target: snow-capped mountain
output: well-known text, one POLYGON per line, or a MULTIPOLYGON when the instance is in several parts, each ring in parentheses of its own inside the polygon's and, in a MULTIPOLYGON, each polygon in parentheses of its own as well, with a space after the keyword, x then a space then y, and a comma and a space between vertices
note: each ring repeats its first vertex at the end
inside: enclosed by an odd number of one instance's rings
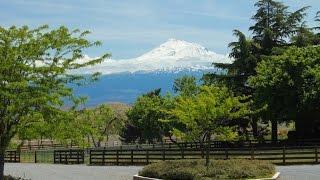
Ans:
MULTIPOLYGON (((169 40, 152 50, 136 58, 121 60, 106 59, 103 63, 90 67, 83 68, 73 73, 90 74, 96 72, 100 72, 103 74, 110 74, 128 72, 132 73, 139 72, 169 71, 173 72, 175 71, 188 70, 192 71, 199 70, 213 69, 212 62, 216 62, 231 63, 232 61, 227 55, 223 55, 210 51, 206 48, 196 43, 192 43, 180 40, 173 39, 169 39, 169 40)), ((92 59, 88 56, 84 56, 84 58, 80 61, 86 61, 92 59)))
MULTIPOLYGON (((175 79, 186 74, 191 76, 195 76, 198 81, 204 73, 211 72, 217 72, 219 71, 212 66, 212 62, 218 62, 231 63, 231 61, 227 55, 222 55, 215 53, 196 43, 191 43, 184 41, 173 39, 169 39, 169 40, 147 53, 135 58, 123 60, 115 60, 109 59, 98 65, 91 67, 81 69, 74 73, 86 74, 90 74, 94 72, 102 72, 103 75, 101 76, 99 81, 93 83, 88 86, 80 87, 74 87, 75 95, 89 96, 88 106, 95 106, 99 104, 112 101, 116 101, 126 103, 133 103, 138 96, 157 88, 161 88, 163 93, 169 92, 174 94, 172 87, 175 79)), ((79 62, 84 62, 92 58, 86 56, 79 62)))

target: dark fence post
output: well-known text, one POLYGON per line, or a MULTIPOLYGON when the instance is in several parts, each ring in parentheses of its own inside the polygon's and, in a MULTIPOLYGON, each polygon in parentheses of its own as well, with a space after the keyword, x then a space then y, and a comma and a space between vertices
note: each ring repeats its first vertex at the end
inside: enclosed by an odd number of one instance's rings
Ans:
POLYGON ((68 164, 68 159, 67 161, 68 157, 68 151, 65 151, 65 164, 68 164))
POLYGON ((146 161, 148 165, 149 163, 149 151, 150 150, 146 149, 146 161))
POLYGON ((92 151, 88 149, 89 151, 89 164, 92 164, 92 151))
POLYGON ((286 158, 285 152, 286 154, 286 150, 284 145, 283 148, 283 163, 287 162, 286 161, 285 157, 286 158))
POLYGON ((165 149, 163 147, 162 151, 163 161, 165 160, 165 149))
POLYGON ((229 159, 228 155, 229 157, 228 148, 225 148, 225 156, 227 161, 229 159))
POLYGON ((106 148, 104 146, 103 152, 102 156, 103 154, 102 158, 102 162, 104 166, 105 164, 105 154, 106 148))
POLYGON ((181 148, 181 156, 183 160, 184 158, 184 150, 185 149, 181 148))
POLYGON ((76 152, 77 156, 77 164, 80 164, 80 150, 79 150, 76 152))
POLYGON ((34 157, 34 162, 37 163, 37 151, 35 150, 34 154, 35 158, 34 157))
POLYGON ((315 147, 315 162, 318 163, 318 155, 317 144, 315 147))
POLYGON ((116 162, 118 166, 119 164, 119 150, 117 148, 116 153, 116 162))
POLYGON ((251 159, 254 160, 254 148, 251 148, 251 159))
POLYGON ((133 164, 133 150, 131 148, 131 164, 133 164))

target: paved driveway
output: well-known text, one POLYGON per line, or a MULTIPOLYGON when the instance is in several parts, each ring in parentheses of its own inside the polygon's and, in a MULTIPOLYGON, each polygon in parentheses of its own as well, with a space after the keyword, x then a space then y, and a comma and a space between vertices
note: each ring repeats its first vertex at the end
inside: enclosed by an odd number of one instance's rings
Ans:
POLYGON ((139 170, 142 169, 142 166, 97 166, 75 165, 65 165, 43 164, 37 164, 15 163, 5 163, 5 175, 9 174, 13 176, 22 177, 33 180, 132 180, 132 176, 138 173, 139 170))
POLYGON ((320 165, 294 165, 290 166, 277 166, 277 171, 279 171, 281 173, 280 178, 281 176, 281 180, 320 180, 320 165))
MULTIPOLYGON (((15 163, 7 163, 5 166, 5 174, 8 174, 19 177, 30 178, 33 180, 89 180, 131 180, 133 175, 138 173, 142 166, 97 166, 75 165, 65 165, 43 164, 37 164, 15 163)), ((281 171, 281 180, 320 180, 320 165, 293 165, 291 166, 277 166, 277 171, 281 171)))

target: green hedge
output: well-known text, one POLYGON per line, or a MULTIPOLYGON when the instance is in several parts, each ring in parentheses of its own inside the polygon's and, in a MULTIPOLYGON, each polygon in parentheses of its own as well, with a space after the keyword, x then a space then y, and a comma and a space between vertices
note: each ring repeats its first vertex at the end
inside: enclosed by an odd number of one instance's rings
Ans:
POLYGON ((249 160, 245 160, 211 160, 208 170, 205 165, 205 160, 183 160, 165 161, 148 165, 143 168, 139 173, 140 176, 163 179, 177 179, 192 180, 227 179, 242 179, 261 178, 272 177, 275 172, 275 166, 271 163, 267 161, 249 160))

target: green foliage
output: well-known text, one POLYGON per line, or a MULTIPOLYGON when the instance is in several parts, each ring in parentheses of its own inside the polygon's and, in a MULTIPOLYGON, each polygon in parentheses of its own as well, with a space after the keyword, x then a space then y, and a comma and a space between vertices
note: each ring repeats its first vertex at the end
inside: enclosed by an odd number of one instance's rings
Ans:
POLYGON ((251 160, 215 160, 209 164, 209 168, 207 171, 203 160, 176 160, 174 161, 164 161, 146 166, 139 172, 139 175, 147 177, 165 179, 188 179, 192 180, 197 179, 238 179, 261 178, 272 177, 275 172, 275 166, 269 162, 265 161, 251 160))
POLYGON ((65 144, 70 141, 74 144, 76 144, 83 147, 92 145, 88 143, 88 138, 90 139, 95 147, 100 147, 103 140, 110 135, 118 134, 124 123, 125 119, 118 114, 115 114, 111 108, 107 105, 103 104, 93 109, 87 109, 81 110, 77 112, 74 112, 73 118, 66 121, 62 121, 51 129, 54 131, 54 138, 59 141, 65 144))
MULTIPOLYGON (((289 46, 293 45, 304 46, 312 44, 318 44, 319 39, 311 30, 307 28, 303 21, 306 14, 305 12, 310 7, 303 7, 294 12, 290 12, 288 7, 282 2, 271 0, 258 0, 255 4, 257 10, 251 19, 255 22, 249 29, 252 33, 252 39, 247 38, 243 33, 238 30, 232 31, 238 40, 229 44, 229 47, 232 48, 230 55, 235 61, 231 64, 226 64, 214 63, 215 66, 228 72, 225 74, 206 74, 203 79, 204 79, 206 84, 224 85, 231 89, 238 95, 253 95, 254 91, 248 82, 248 78, 256 74, 255 67, 263 60, 267 60, 270 55, 282 55, 289 46)), ((251 117, 252 130, 255 137, 259 137, 257 122, 261 116, 257 116, 255 117, 251 117)), ((272 130, 273 136, 273 140, 276 141, 276 136, 277 130, 274 128, 272 130)), ((275 127, 276 127, 277 120, 272 120, 273 127, 275 127)), ((261 101, 257 95, 254 100, 257 101, 261 101)))
MULTIPOLYGON (((85 36, 90 33, 86 31, 82 32, 78 30, 71 31, 62 26, 54 30, 49 30, 48 26, 44 26, 34 29, 30 29, 26 26, 19 28, 14 26, 7 28, 0 27, 0 97, 1 101, 0 108, 0 152, 3 153, 12 138, 18 133, 28 128, 31 124, 40 119, 53 122, 63 119, 68 119, 70 116, 69 112, 61 109, 66 99, 73 101, 75 105, 82 102, 84 98, 74 96, 72 88, 66 86, 66 84, 76 83, 78 85, 84 85, 90 80, 95 80, 98 74, 98 72, 87 78, 80 75, 71 75, 69 71, 102 62, 104 58, 109 57, 109 54, 102 55, 101 57, 84 63, 78 63, 77 59, 82 58, 82 49, 100 45, 100 42, 91 42, 85 39, 85 36)), ((3 178, 3 160, 1 157, 0 172, 0 179, 3 178)))
POLYGON ((147 141, 150 143, 157 141, 161 141, 163 136, 168 133, 166 131, 166 126, 168 126, 159 120, 164 118, 165 114, 162 109, 167 106, 167 102, 164 98, 160 96, 160 90, 155 90, 144 95, 140 96, 127 113, 128 121, 125 127, 120 134, 123 141, 128 142, 133 142, 137 140, 141 143, 147 141))
POLYGON ((296 33, 296 35, 291 38, 291 41, 295 46, 300 47, 305 47, 311 45, 315 45, 320 44, 320 37, 309 28, 304 24, 300 27, 299 27, 296 33))
POLYGON ((198 87, 196 83, 196 78, 193 76, 189 77, 188 75, 184 75, 183 77, 175 79, 173 87, 174 92, 177 93, 178 93, 183 96, 191 96, 197 93, 198 89, 198 87))
POLYGON ((272 0, 260 0, 254 5, 258 8, 256 13, 251 19, 255 21, 255 24, 249 28, 253 33, 253 38, 255 42, 259 43, 262 48, 261 50, 261 54, 266 55, 270 55, 274 47, 282 46, 286 44, 286 38, 290 38, 296 31, 301 25, 301 23, 306 14, 305 12, 309 7, 304 7, 296 11, 292 12, 288 12, 288 6, 286 6, 281 2, 276 1, 272 0))
MULTIPOLYGON (((244 117, 255 112, 248 107, 252 104, 252 101, 246 101, 249 98, 245 96, 234 96, 232 92, 225 87, 202 86, 200 89, 200 93, 191 97, 179 96, 176 97, 174 103, 174 107, 170 110, 168 112, 170 118, 169 121, 177 121, 185 125, 186 130, 183 132, 176 128, 175 127, 173 131, 178 137, 182 137, 186 140, 202 141, 206 137, 212 134, 221 132, 221 128, 228 125, 229 122, 233 119, 244 117)), ((234 132, 229 131, 224 132, 224 133, 228 132, 232 133, 234 132)), ((230 137, 234 137, 234 135, 230 135, 230 137)))
POLYGON ((302 110, 313 109, 319 105, 320 69, 319 65, 320 51, 320 47, 308 47, 304 48, 290 47, 282 56, 275 56, 267 60, 260 63, 257 68, 257 75, 250 78, 249 82, 253 87, 257 89, 256 96, 259 96, 261 100, 269 105, 268 111, 269 110, 285 119, 291 119, 296 117, 296 113, 302 110))

